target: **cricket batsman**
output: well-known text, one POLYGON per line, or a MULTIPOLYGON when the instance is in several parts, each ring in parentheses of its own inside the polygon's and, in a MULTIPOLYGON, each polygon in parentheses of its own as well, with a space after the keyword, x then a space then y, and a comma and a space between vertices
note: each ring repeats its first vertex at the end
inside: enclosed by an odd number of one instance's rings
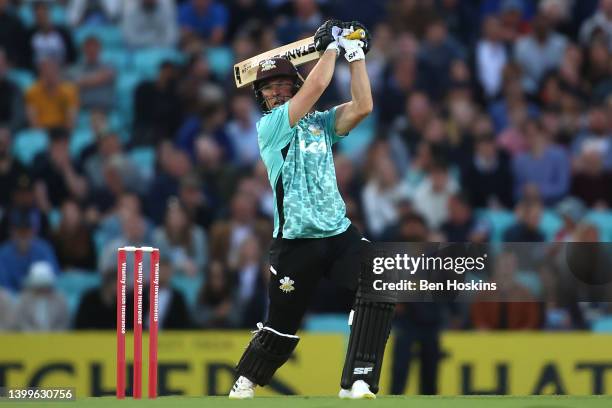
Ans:
POLYGON ((253 85, 256 99, 264 114, 257 124, 259 147, 275 197, 273 242, 270 249, 269 311, 265 324, 260 323, 237 366, 238 378, 229 394, 230 398, 253 398, 255 386, 268 384, 275 371, 287 361, 299 342, 297 332, 309 303, 321 278, 326 277, 339 286, 354 291, 356 299, 348 320, 351 328, 349 343, 341 379, 340 398, 376 398, 385 345, 390 331, 395 301, 372 292, 368 273, 362 272, 362 256, 371 246, 346 216, 345 205, 337 187, 332 151, 332 145, 347 135, 372 111, 373 101, 364 58, 370 46, 370 36, 364 26, 357 22, 345 23, 331 19, 319 27, 314 38, 316 49, 324 52, 305 81, 290 61, 281 57, 265 60, 259 65, 253 85), (312 110, 314 106, 332 80, 337 57, 342 54, 350 66, 352 100, 322 112, 312 110), (344 38, 359 28, 365 31, 361 39, 344 38))

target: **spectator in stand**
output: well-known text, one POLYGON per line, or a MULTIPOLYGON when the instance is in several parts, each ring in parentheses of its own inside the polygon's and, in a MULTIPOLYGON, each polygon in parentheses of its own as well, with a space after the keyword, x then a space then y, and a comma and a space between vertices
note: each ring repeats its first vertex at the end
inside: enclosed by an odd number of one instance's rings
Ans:
POLYGON ((184 207, 190 219, 193 220, 194 224, 206 230, 208 230, 214 218, 217 204, 213 200, 207 189, 196 174, 192 172, 181 178, 179 188, 178 197, 182 206, 184 207))
POLYGON ((540 14, 533 19, 533 33, 518 40, 516 44, 514 57, 523 70, 523 76, 522 85, 526 92, 533 93, 536 91, 539 84, 544 75, 547 71, 559 68, 561 64, 567 44, 567 38, 560 34, 553 31, 549 21, 545 15, 540 14))
POLYGON ((388 2, 388 17, 392 27, 395 32, 409 32, 416 36, 420 41, 425 35, 427 30, 434 22, 438 18, 434 3, 430 1, 416 1, 404 0, 398 1, 388 2))
POLYGON ((323 16, 316 0, 294 0, 292 3, 292 12, 289 18, 285 21, 280 23, 277 30, 277 35, 278 41, 282 44, 286 44, 303 38, 304 34, 315 32, 320 24, 323 22, 323 16))
POLYGON ((194 143, 196 162, 196 168, 197 172, 206 186, 209 195, 214 203, 227 203, 230 201, 236 185, 238 176, 237 171, 231 166, 225 165, 224 154, 223 149, 217 141, 212 137, 204 134, 197 138, 194 143))
POLYGON ((72 27, 91 25, 97 25, 112 24, 116 22, 120 16, 122 4, 121 0, 69 0, 66 11, 68 21, 72 27))
POLYGON ((515 197, 518 201, 527 194, 527 190, 537 189, 545 205, 553 205, 566 195, 569 190, 570 172, 570 165, 568 155, 564 149, 552 143, 549 135, 539 120, 528 120, 525 126, 524 133, 528 149, 525 153, 519 154, 513 158, 513 170, 515 191, 515 197))
POLYGON ((465 59, 465 54, 462 45, 449 35, 447 29, 446 25, 443 20, 435 20, 427 27, 425 38, 419 50, 417 58, 417 83, 419 88, 426 92, 429 97, 436 100, 442 98, 446 93, 450 85, 450 70, 452 62, 458 59, 465 59))
POLYGON ((472 209, 466 197, 463 194, 459 193, 450 197, 448 201, 448 211, 449 215, 448 220, 441 226, 441 230, 447 242, 467 242, 484 243, 488 241, 489 231, 488 225, 483 221, 477 219, 473 214, 472 209))
POLYGON ((176 45, 178 38, 178 30, 176 22, 176 6, 174 0, 133 0, 131 1, 124 1, 121 22, 121 27, 126 45, 131 48, 137 49, 151 47, 172 47, 176 45))
POLYGON ((225 132, 232 146, 234 153, 234 159, 233 163, 237 166, 243 168, 251 168, 259 159, 259 151, 256 124, 261 116, 253 103, 253 99, 251 93, 238 93, 232 98, 231 105, 231 111, 233 119, 228 122, 225 126, 225 132))
POLYGON ((29 66, 33 68, 39 65, 41 61, 51 59, 55 61, 61 66, 65 64, 73 64, 77 58, 77 53, 70 32, 64 27, 56 26, 53 22, 50 15, 50 2, 40 1, 34 1, 32 5, 35 19, 34 26, 28 31, 27 40, 30 51, 29 66))
POLYGON ((234 39, 236 35, 246 27, 257 26, 264 24, 270 14, 270 10, 266 0, 238 0, 230 2, 227 6, 229 8, 228 15, 231 16, 227 25, 227 34, 226 36, 230 41, 234 39))
POLYGON ((396 163, 401 175, 407 171, 410 161, 417 153, 417 147, 422 142, 425 131, 434 114, 433 108, 427 95, 421 92, 415 92, 405 99, 405 115, 398 116, 395 120, 390 130, 389 137, 392 158, 396 163))
MULTIPOLYGON (((508 63, 504 68, 502 98, 489 104, 488 107, 488 112, 495 126, 496 133, 513 129, 516 131, 522 126, 522 122, 528 117, 536 117, 539 113, 538 106, 528 100, 521 84, 521 67, 513 63, 508 63)), ((514 142, 507 149, 511 151, 521 150, 516 145, 520 146, 520 143, 514 142)), ((502 142, 504 134, 498 136, 502 142)))
POLYGON ((172 270, 190 276, 197 276, 203 273, 204 267, 207 262, 207 252, 208 246, 205 232, 201 227, 194 225, 188 214, 186 209, 176 197, 172 197, 168 201, 164 224, 156 229, 153 235, 154 244, 163 252, 167 254, 172 270))
POLYGON ((10 201, 8 206, 4 209, 0 224, 0 242, 10 239, 11 229, 9 214, 14 210, 26 213, 31 222, 34 233, 38 237, 46 239, 50 239, 50 229, 47 215, 38 207, 35 191, 34 181, 28 172, 15 174, 13 189, 10 193, 10 201))
POLYGON ((370 176, 365 185, 362 191, 361 203, 363 208, 368 231, 374 239, 378 239, 386 228, 398 221, 398 215, 397 206, 400 201, 407 200, 410 196, 410 192, 407 184, 402 182, 392 161, 387 155, 379 155, 374 161, 370 171, 370 176))
POLYGON ((575 197, 570 196, 565 198, 557 205, 556 210, 558 214, 563 220, 563 226, 555 235, 554 240, 560 242, 575 242, 576 238, 575 233, 579 224, 586 214, 587 208, 581 200, 575 197))
MULTIPOLYGON (((192 323, 186 300, 181 292, 171 286, 171 279, 174 272, 171 259, 160 248, 159 277, 159 303, 158 322, 160 330, 169 330, 188 329, 192 327, 192 323)), ((150 299, 147 295, 143 299, 143 310, 148 311, 150 299)), ((145 323, 145 327, 148 327, 149 317, 148 312, 144 312, 143 316, 145 323)), ((145 294, 149 292, 149 286, 144 287, 145 294)), ((131 295, 127 298, 131 299, 131 295)))
POLYGON ((72 82, 62 80, 62 74, 59 64, 52 59, 40 60, 38 65, 39 75, 39 79, 27 90, 26 95, 27 116, 31 127, 42 128, 64 127, 71 130, 74 127, 79 109, 79 103, 78 90, 72 82))
POLYGON ((212 46, 222 45, 228 29, 229 19, 229 15, 225 5, 214 0, 189 0, 180 6, 178 16, 178 21, 180 26, 182 42, 189 42, 194 37, 198 37, 199 40, 203 40, 205 44, 212 46))
POLYGON ((65 297, 55 289, 56 277, 52 266, 49 262, 41 261, 32 263, 28 275, 24 282, 24 289, 18 298, 15 310, 14 329, 21 331, 55 331, 68 329, 70 322, 70 315, 65 297))
POLYGON ((251 235, 243 241, 239 251, 239 260, 236 268, 232 273, 235 279, 236 293, 236 301, 237 307, 241 309, 240 316, 241 316, 240 327, 245 328, 251 328, 264 319, 267 296, 268 270, 263 268, 261 249, 256 237, 251 235))
POLYGON ((458 186, 455 180, 449 174, 448 164, 439 160, 433 164, 429 173, 423 181, 417 186, 413 199, 415 211, 423 216, 427 222, 429 228, 436 231, 448 218, 448 201, 451 196, 458 191, 458 186))
POLYGON ((5 49, 7 61, 14 67, 27 68, 29 63, 29 52, 27 40, 27 32, 22 22, 11 7, 11 0, 0 0, 0 49, 5 49))
POLYGON ((477 207, 502 207, 511 208, 513 203, 513 177, 509 158, 506 152, 497 147, 492 132, 492 126, 490 121, 486 116, 477 120, 475 132, 476 137, 472 159, 464 168, 461 173, 461 185, 465 190, 472 206, 477 207))
POLYGON ((598 11, 582 24, 580 31, 580 42, 585 46, 590 43, 594 37, 600 36, 606 43, 611 53, 612 51, 612 0, 600 0, 598 11))
POLYGON ((529 22, 534 9, 530 0, 488 0, 480 7, 486 8, 496 4, 498 7, 489 8, 488 12, 498 13, 503 29, 504 41, 510 43, 514 43, 522 36, 529 33, 531 28, 529 22))
POLYGON ((612 208, 612 171, 608 170, 604 167, 604 159, 601 153, 597 148, 586 146, 575 160, 574 170, 571 181, 571 186, 570 190, 571 194, 579 198, 585 202, 587 206, 595 208, 606 209, 612 208))
POLYGON ((511 226, 503 233, 503 242, 545 242, 545 237, 539 227, 541 219, 542 205, 539 201, 532 199, 519 202, 516 207, 515 212, 517 223, 511 226))
POLYGON ((197 115, 200 103, 200 94, 203 87, 211 82, 216 82, 217 80, 211 71, 209 61, 203 53, 198 53, 191 56, 187 65, 184 69, 185 73, 178 78, 177 92, 181 102, 181 110, 184 117, 188 117, 192 115, 197 115))
POLYGON ((0 332, 7 331, 13 328, 14 315, 14 308, 12 296, 3 288, 0 285, 0 310, 2 310, 2 313, 0 313, 0 332))
MULTIPOLYGON (((112 329, 116 329, 116 272, 116 265, 115 265, 101 272, 101 283, 99 287, 93 288, 87 291, 82 296, 74 320, 74 329, 80 329, 91 330, 112 329)), ((126 317, 132 316, 126 309, 126 317)), ((131 306, 132 302, 128 302, 128 310, 131 306)), ((126 328, 128 322, 126 318, 126 328)))
POLYGON ((509 49, 503 40, 502 28, 498 17, 494 16, 487 16, 483 23, 482 35, 476 46, 475 53, 476 75, 487 99, 494 99, 499 95, 502 89, 503 79, 503 71, 504 67, 510 59, 509 49))
POLYGON ((251 234, 255 235, 262 246, 267 247, 272 233, 271 221, 257 218, 257 204, 252 195, 246 192, 237 192, 231 200, 231 211, 228 219, 216 221, 211 227, 210 236, 210 258, 224 261, 231 268, 236 266, 238 259, 239 249, 245 239, 251 234))
POLYGON ((177 90, 177 69, 174 63, 170 61, 164 61, 160 66, 157 78, 153 80, 145 80, 138 85, 134 92, 134 112, 133 135, 133 143, 139 145, 156 145, 162 140, 172 138, 179 127, 181 122, 181 105, 177 90))
POLYGON ((169 142, 164 142, 159 145, 158 154, 159 167, 155 179, 147 192, 147 197, 145 210, 148 216, 157 224, 161 224, 165 216, 169 199, 178 195, 181 178, 187 175, 191 172, 191 163, 185 153, 175 147, 169 142))
POLYGON ((113 67, 100 61, 101 43, 96 37, 91 36, 86 39, 83 44, 82 49, 84 60, 71 70, 71 75, 75 84, 79 90, 81 104, 81 108, 87 110, 100 110, 107 112, 111 110, 115 103, 115 71, 113 67))
POLYGON ((28 170, 12 155, 12 135, 9 128, 0 126, 0 210, 5 210, 10 206, 13 193, 18 187, 19 181, 22 174, 27 176, 28 170))
POLYGON ((384 131, 391 124, 403 119, 403 113, 408 102, 402 106, 401 101, 406 101, 416 94, 422 94, 419 92, 413 92, 416 85, 417 68, 415 56, 407 55, 399 55, 396 59, 389 64, 387 68, 389 72, 385 74, 382 85, 379 89, 373 88, 376 98, 375 108, 380 116, 380 123, 384 131))
POLYGON ((22 91, 8 76, 8 61, 7 61, 5 52, 0 46, 0 127, 5 126, 14 131, 20 129, 25 123, 25 108, 22 91))
POLYGON ((54 128, 49 131, 50 144, 47 152, 41 152, 35 159, 33 173, 36 179, 36 190, 39 207, 45 211, 49 211, 54 207, 58 207, 68 198, 72 196, 80 200, 86 197, 88 190, 88 186, 86 180, 74 166, 71 160, 69 152, 69 136, 67 131, 62 128, 54 128))
POLYGON ((25 279, 33 263, 37 261, 43 261, 47 262, 51 265, 53 272, 57 274, 60 270, 55 255, 51 246, 47 241, 36 236, 33 227, 33 221, 28 213, 22 210, 14 209, 9 215, 9 221, 11 229, 11 233, 10 240, 4 242, 0 247, 0 285, 15 293, 21 290, 24 284, 25 279))
POLYGON ((594 152, 598 154, 604 166, 607 171, 612 171, 612 120, 609 116, 605 106, 600 105, 591 107, 588 113, 586 129, 582 130, 576 137, 573 142, 572 149, 575 157, 580 161, 580 156, 588 152, 594 152))
POLYGON ((209 264, 204 282, 199 294, 195 310, 193 319, 197 326, 201 328, 228 328, 235 327, 239 321, 239 310, 235 305, 234 295, 231 288, 232 286, 229 278, 229 274, 226 270, 222 262, 213 259, 209 264))
POLYGON ((60 266, 62 270, 73 269, 93 271, 96 267, 96 257, 93 239, 93 232, 90 226, 86 223, 82 211, 77 202, 73 200, 69 199, 64 201, 61 207, 61 219, 60 223, 52 233, 51 240, 55 250, 60 266))

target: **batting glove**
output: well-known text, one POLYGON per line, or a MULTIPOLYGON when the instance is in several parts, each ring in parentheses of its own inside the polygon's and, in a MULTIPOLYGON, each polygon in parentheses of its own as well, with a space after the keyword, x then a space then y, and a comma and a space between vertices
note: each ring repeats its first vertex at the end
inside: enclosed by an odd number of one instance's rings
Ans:
POLYGON ((341 37, 338 40, 339 46, 344 49, 344 55, 346 60, 350 63, 360 60, 364 60, 365 56, 363 48, 364 46, 364 42, 360 40, 352 40, 341 37))
POLYGON ((356 30, 361 29, 365 32, 365 36, 360 40, 364 43, 363 47, 364 53, 366 56, 370 49, 372 38, 370 32, 365 26, 365 25, 358 21, 353 21, 349 22, 343 22, 342 25, 343 28, 351 30, 356 30))
POLYGON ((320 52, 325 51, 332 42, 336 40, 334 37, 333 32, 334 27, 342 30, 343 23, 339 20, 332 19, 324 22, 317 30, 314 36, 315 49, 320 52))

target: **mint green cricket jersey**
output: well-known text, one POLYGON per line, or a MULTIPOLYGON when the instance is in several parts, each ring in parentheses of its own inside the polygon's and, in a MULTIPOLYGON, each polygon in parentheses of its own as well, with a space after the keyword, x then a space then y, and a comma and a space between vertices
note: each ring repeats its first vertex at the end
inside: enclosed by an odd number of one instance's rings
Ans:
POLYGON ((289 123, 289 101, 263 116, 257 124, 260 151, 274 194, 275 203, 274 216, 274 237, 291 239, 300 238, 320 238, 332 236, 342 233, 349 227, 350 222, 346 215, 345 204, 338 190, 331 146, 342 137, 335 133, 335 121, 336 107, 326 111, 307 114, 292 128, 289 123))

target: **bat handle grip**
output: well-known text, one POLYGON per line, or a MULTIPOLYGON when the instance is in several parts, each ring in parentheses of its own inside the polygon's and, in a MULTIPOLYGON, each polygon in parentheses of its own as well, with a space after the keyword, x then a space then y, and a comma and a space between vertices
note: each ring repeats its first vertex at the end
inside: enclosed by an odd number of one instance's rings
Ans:
POLYGON ((346 39, 353 40, 358 39, 358 40, 366 38, 365 37, 365 31, 362 29, 360 28, 345 36, 346 39))

